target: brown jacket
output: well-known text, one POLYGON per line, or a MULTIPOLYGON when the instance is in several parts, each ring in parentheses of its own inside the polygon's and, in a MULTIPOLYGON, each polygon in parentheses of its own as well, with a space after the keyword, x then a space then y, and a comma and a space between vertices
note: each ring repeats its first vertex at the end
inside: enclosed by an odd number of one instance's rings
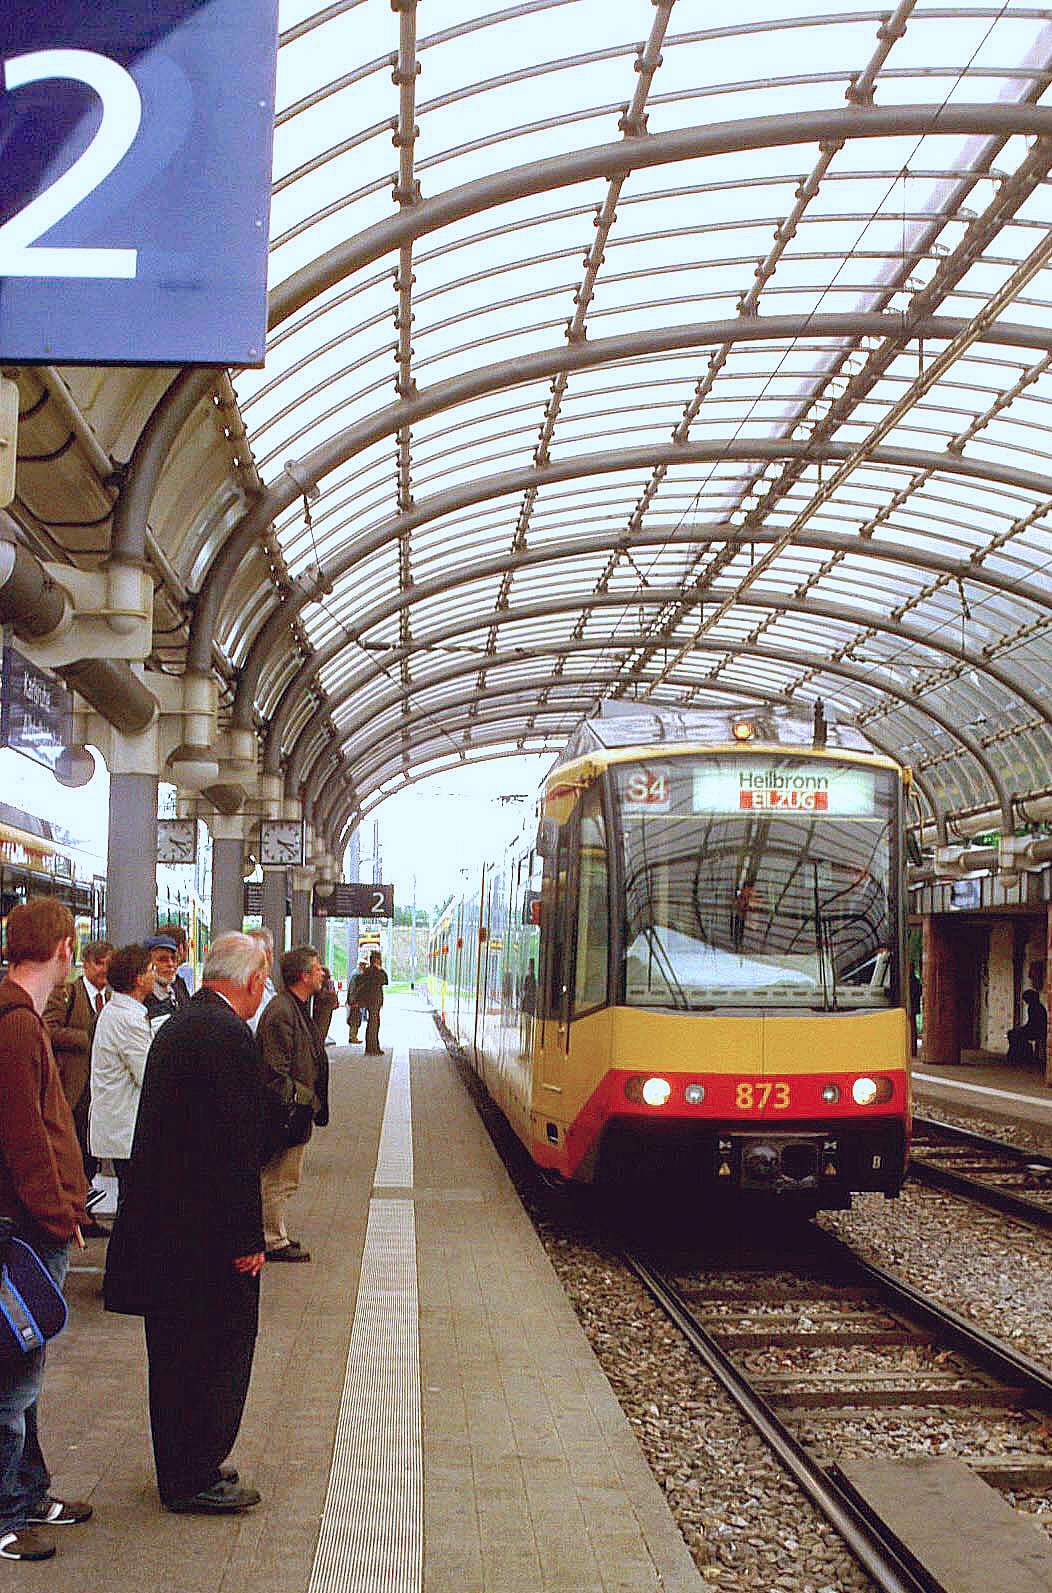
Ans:
POLYGON ((61 1082, 71 1109, 75 1111, 89 1080, 91 1048, 97 1016, 88 998, 83 979, 79 976, 73 981, 57 985, 52 992, 45 1007, 44 1016, 61 1082))
POLYGON ((0 1215, 12 1217, 32 1240, 35 1232, 52 1244, 70 1241, 75 1226, 86 1222, 84 1200, 86 1192, 82 1160, 73 1125, 71 1111, 61 1085, 46 1029, 26 990, 8 978, 0 986, 0 1215))
POLYGON ((262 1057, 264 1086, 285 1106, 298 1105, 309 1106, 317 1122, 320 1116, 327 1120, 328 1096, 328 1059, 324 1045, 305 1005, 286 989, 270 1000, 261 1017, 257 1030, 257 1040, 262 1057))

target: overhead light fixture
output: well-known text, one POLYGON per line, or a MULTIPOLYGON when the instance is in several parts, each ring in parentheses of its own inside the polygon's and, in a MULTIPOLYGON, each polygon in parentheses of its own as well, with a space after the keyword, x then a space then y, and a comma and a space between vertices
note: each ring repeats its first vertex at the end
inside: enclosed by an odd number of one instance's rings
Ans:
POLYGON ((753 723, 746 719, 736 719, 732 725, 732 732, 734 739, 740 742, 744 742, 752 739, 755 733, 753 723))

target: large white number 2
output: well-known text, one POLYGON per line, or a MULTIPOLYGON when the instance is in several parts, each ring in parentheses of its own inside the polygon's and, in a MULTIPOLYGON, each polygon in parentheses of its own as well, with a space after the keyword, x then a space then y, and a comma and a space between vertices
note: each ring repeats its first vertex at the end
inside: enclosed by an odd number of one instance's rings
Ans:
POLYGON ((102 101, 102 120, 90 144, 68 170, 0 228, 0 277, 135 278, 137 269, 137 249, 62 247, 30 247, 55 224, 66 216, 116 168, 134 142, 143 114, 138 88, 130 74, 115 61, 93 52, 73 49, 58 49, 27 53, 2 62, 3 86, 10 92, 26 84, 56 78, 85 83, 102 101))
POLYGON ((382 915, 384 911, 385 903, 383 891, 374 891, 372 911, 373 916, 382 915))

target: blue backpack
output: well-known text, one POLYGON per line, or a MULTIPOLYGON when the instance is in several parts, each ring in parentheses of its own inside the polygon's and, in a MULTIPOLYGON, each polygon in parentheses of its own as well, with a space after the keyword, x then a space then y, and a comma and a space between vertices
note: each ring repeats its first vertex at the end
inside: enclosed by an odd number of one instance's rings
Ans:
POLYGON ((35 1251, 28 1244, 14 1236, 14 1225, 9 1218, 0 1218, 0 1358, 8 1361, 39 1349, 65 1327, 68 1313, 64 1297, 35 1251))

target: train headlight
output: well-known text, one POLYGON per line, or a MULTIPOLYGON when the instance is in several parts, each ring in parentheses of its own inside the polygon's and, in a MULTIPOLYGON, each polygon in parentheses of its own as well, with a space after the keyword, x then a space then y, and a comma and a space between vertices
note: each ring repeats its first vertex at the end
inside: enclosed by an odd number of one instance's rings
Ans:
POLYGON ((628 1100, 636 1104, 642 1103, 650 1106, 661 1107, 667 1104, 672 1092, 672 1085, 665 1079, 658 1076, 645 1077, 636 1076, 626 1079, 624 1086, 624 1092, 628 1100))
POLYGON ((705 1086, 697 1082, 692 1082, 685 1087, 684 1096, 687 1103, 691 1105, 699 1105, 705 1100, 705 1086))
POLYGON ((890 1079, 881 1076, 875 1077, 863 1076, 855 1080, 852 1085, 852 1097, 857 1105, 866 1106, 886 1102, 893 1097, 893 1085, 890 1079))
POLYGON ((834 1104, 838 1102, 840 1098, 840 1089, 838 1085, 834 1083, 828 1083, 822 1088, 821 1097, 824 1102, 828 1104, 834 1104))

